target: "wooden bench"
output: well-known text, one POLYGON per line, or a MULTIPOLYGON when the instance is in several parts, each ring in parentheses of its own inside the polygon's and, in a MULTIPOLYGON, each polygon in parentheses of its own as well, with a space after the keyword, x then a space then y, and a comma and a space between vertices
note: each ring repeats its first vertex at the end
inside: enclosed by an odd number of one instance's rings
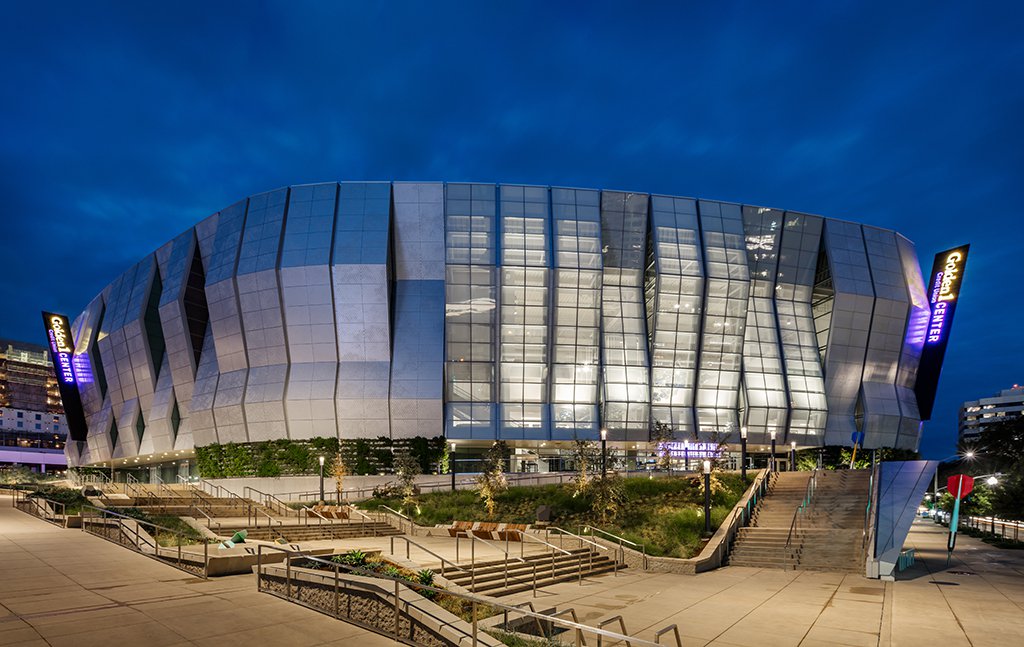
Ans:
POLYGON ((450 537, 466 537, 470 535, 487 540, 514 541, 521 541, 521 533, 526 532, 529 527, 529 524, 513 524, 489 522, 454 521, 447 529, 450 537))

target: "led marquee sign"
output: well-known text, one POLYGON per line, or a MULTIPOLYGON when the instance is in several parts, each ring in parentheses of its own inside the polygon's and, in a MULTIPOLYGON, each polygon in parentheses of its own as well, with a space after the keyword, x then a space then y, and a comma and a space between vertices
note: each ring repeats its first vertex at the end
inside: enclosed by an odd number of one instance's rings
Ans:
POLYGON ((715 459, 720 456, 721 452, 720 446, 716 443, 694 442, 678 442, 674 441, 659 444, 659 449, 663 452, 666 448, 671 459, 680 460, 715 459))
POLYGON ((970 245, 964 245, 938 253, 935 258, 927 287, 931 311, 925 336, 915 389, 922 420, 930 419, 934 403, 939 377, 965 270, 970 245))
POLYGON ((87 436, 87 426, 76 377, 74 349, 70 323, 66 316, 43 311, 42 315, 47 333, 48 344, 69 431, 70 438, 75 441, 85 441, 87 436))

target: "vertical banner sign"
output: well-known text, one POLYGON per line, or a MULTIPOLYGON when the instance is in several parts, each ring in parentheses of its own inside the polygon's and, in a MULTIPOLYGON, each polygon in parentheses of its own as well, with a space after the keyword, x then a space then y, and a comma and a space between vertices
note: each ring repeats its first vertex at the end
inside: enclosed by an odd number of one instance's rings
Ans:
POLYGON ((921 357, 915 389, 922 420, 929 420, 933 409, 939 377, 946 349, 967 260, 969 244, 944 251, 936 255, 928 283, 926 285, 931 311, 921 357))
POLYGON ((949 528, 950 529, 947 546, 947 566, 949 565, 950 559, 955 546, 956 536, 959 520, 959 511, 961 499, 967 496, 973 489, 974 480, 972 476, 960 475, 950 476, 947 482, 947 491, 955 496, 954 507, 950 521, 949 528))
POLYGON ((43 311, 42 315, 46 329, 48 343, 71 440, 78 441, 85 441, 87 437, 87 426, 81 399, 77 384, 74 357, 74 347, 68 317, 43 311))

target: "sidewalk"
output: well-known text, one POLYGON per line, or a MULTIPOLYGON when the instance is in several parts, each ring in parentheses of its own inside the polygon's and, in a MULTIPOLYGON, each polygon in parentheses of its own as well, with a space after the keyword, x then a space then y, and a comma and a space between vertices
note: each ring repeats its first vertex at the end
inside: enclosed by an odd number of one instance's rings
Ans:
POLYGON ((389 639, 257 591, 252 575, 202 580, 79 530, 61 529, 12 508, 10 496, 0 498, 0 645, 26 645, 84 647, 138 644, 153 647, 185 645, 217 646, 244 645, 303 647, 358 644, 362 647, 395 644, 389 639))
MULTIPOLYGON (((730 567, 695 576, 620 571, 619 577, 607 576, 585 581, 583 586, 567 583, 548 587, 533 602, 538 609, 556 605, 560 609, 574 607, 582 623, 592 624, 621 613, 629 633, 652 641, 655 629, 678 623, 685 647, 752 647, 837 645, 910 647, 1001 646, 1020 644, 1024 628, 1024 554, 996 549, 969 537, 960 537, 949 570, 945 566, 945 530, 926 521, 917 521, 906 544, 916 549, 918 562, 895 582, 886 583, 856 575, 730 567)), ((507 598, 517 602, 533 599, 529 593, 507 598)))

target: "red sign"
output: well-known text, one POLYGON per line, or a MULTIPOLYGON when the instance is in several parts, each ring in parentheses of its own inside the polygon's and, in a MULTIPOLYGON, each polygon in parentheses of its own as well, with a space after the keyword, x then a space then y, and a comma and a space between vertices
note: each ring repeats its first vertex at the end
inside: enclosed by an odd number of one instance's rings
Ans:
POLYGON ((964 498, 973 490, 974 478, 966 475, 955 475, 948 478, 947 485, 947 491, 955 497, 959 494, 959 498, 964 498))

